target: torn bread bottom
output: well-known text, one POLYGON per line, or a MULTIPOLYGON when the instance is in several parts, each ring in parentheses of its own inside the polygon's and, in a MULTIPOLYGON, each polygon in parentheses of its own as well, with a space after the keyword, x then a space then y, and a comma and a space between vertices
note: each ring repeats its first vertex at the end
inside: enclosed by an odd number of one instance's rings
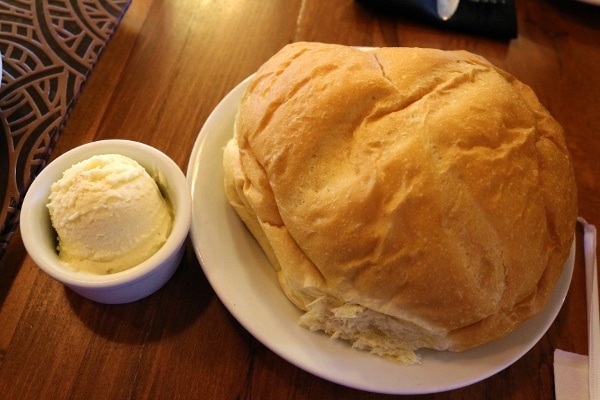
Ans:
POLYGON ((410 365, 420 363, 420 358, 416 350, 422 348, 435 348, 434 342, 439 344, 439 336, 435 335, 421 327, 412 323, 394 318, 357 304, 345 303, 332 296, 324 295, 308 304, 306 313, 300 317, 298 324, 312 331, 322 331, 327 334, 333 339, 340 339, 350 342, 353 348, 368 351, 373 354, 406 365, 410 365))

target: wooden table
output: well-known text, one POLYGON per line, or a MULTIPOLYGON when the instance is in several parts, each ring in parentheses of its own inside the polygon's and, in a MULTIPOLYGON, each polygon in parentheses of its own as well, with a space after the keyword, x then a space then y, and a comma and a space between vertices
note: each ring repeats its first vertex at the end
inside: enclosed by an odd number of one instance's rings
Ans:
MULTIPOLYGON (((134 0, 92 73, 53 152, 53 158, 74 147, 98 139, 121 138, 145 142, 165 152, 186 170, 191 148, 205 120, 224 95, 288 42, 318 41, 367 46, 412 46, 470 50, 480 54, 533 87, 541 101, 566 129, 566 139, 574 160, 578 183, 580 214, 593 223, 600 224, 600 33, 600 9, 570 0, 517 0, 520 33, 516 40, 505 42, 438 30, 415 22, 374 15, 351 0, 291 0, 253 1, 134 0)), ((231 316, 210 287, 190 245, 177 273, 161 290, 146 299, 126 305, 102 305, 83 299, 42 273, 28 257, 18 230, 0 264, 0 399, 129 399, 377 399, 389 397, 346 388, 316 377, 287 362, 258 342, 231 316)), ((581 250, 578 246, 574 276, 563 309, 549 331, 533 349, 507 369, 479 383, 449 392, 413 397, 420 399, 554 399, 553 352, 556 348, 587 355, 584 265, 581 250)))

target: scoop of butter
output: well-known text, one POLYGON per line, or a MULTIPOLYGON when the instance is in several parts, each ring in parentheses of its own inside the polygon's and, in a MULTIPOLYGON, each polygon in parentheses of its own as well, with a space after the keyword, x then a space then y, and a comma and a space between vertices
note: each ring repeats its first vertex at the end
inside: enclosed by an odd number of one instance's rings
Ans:
POLYGON ((99 274, 108 274, 123 271, 143 262, 159 250, 166 241, 171 231, 173 220, 171 207, 161 193, 157 184, 142 166, 130 158, 116 154, 107 154, 94 156, 72 166, 64 172, 62 178, 52 184, 47 207, 49 211, 52 224, 57 233, 59 258, 65 266, 75 270, 99 274))

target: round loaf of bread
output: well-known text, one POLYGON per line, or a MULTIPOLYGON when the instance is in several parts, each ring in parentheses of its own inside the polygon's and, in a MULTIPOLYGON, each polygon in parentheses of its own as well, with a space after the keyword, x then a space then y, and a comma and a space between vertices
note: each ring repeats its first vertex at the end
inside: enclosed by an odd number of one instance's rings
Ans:
POLYGON ((236 122, 236 132, 224 151, 225 189, 230 202, 260 244, 276 270, 284 293, 297 307, 307 312, 299 319, 302 325, 352 342, 354 346, 409 364, 417 361, 416 348, 460 351, 503 337, 544 308, 570 251, 577 215, 576 189, 573 169, 560 125, 554 120, 529 87, 482 58, 468 52, 412 48, 381 48, 368 50, 317 43, 294 43, 283 48, 257 71, 242 100, 236 122))

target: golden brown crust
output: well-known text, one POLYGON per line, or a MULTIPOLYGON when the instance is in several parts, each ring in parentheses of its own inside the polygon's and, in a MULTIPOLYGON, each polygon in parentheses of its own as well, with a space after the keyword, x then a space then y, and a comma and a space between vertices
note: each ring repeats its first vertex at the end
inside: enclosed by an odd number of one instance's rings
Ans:
POLYGON ((242 101, 236 125, 237 136, 225 161, 226 175, 235 175, 237 190, 228 189, 228 195, 257 238, 274 263, 286 295, 302 310, 322 293, 422 327, 438 337, 432 348, 463 350, 503 336, 544 307, 567 257, 573 235, 577 211, 575 182, 561 127, 541 105, 530 88, 477 56, 463 51, 449 52, 428 49, 384 48, 366 52, 349 47, 311 43, 289 44, 258 70, 242 101), (238 168, 228 167, 234 158, 238 168))

